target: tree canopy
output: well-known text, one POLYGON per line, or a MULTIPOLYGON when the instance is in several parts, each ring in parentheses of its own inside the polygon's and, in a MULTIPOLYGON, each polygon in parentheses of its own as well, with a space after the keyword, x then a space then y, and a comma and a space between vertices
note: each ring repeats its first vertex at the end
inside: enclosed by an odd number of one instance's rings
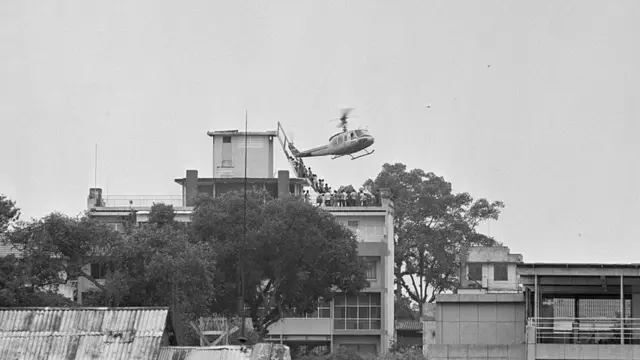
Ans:
POLYGON ((240 279, 244 278, 245 310, 253 321, 255 333, 262 337, 267 334, 269 326, 280 320, 285 312, 308 313, 315 311, 320 299, 329 300, 336 289, 354 293, 368 285, 365 276, 365 267, 357 255, 356 236, 329 213, 293 197, 272 200, 265 192, 249 192, 246 211, 246 239, 244 196, 238 193, 229 193, 214 199, 201 199, 193 212, 191 225, 174 221, 175 213, 170 205, 155 204, 151 209, 148 223, 119 233, 107 224, 86 215, 75 218, 56 213, 26 222, 18 222, 6 235, 7 240, 21 251, 21 258, 7 257, 0 259, 0 303, 6 306, 56 306, 62 301, 69 305, 77 305, 55 293, 56 288, 81 277, 85 278, 91 289, 83 294, 83 306, 170 306, 188 319, 216 314, 234 317, 241 314, 237 305, 240 279))
POLYGON ((20 210, 16 207, 16 203, 2 194, 0 194, 0 237, 5 232, 10 224, 19 219, 20 214, 20 210))
POLYGON ((216 311, 233 313, 238 294, 240 278, 244 277, 245 303, 255 329, 261 335, 266 334, 269 326, 280 320, 284 312, 309 313, 315 311, 319 298, 330 299, 335 290, 357 291, 368 285, 365 276, 365 267, 357 255, 357 241, 353 233, 340 223, 329 213, 293 197, 270 199, 264 192, 250 192, 247 199, 246 228, 246 240, 244 236, 244 197, 237 193, 228 193, 218 198, 201 200, 193 212, 193 227, 199 239, 216 248, 219 264, 219 278, 217 287, 222 293, 217 296, 216 311))
POLYGON ((443 178, 431 172, 427 173, 420 169, 408 170, 405 164, 399 163, 391 164, 385 163, 376 178, 365 181, 363 186, 372 190, 383 188, 388 188, 394 202, 395 214, 394 230, 396 235, 395 254, 396 296, 401 296, 401 289, 405 290, 411 299, 419 303, 432 302, 437 294, 458 288, 459 253, 470 246, 493 246, 498 243, 492 238, 477 232, 478 225, 487 220, 497 220, 504 205, 501 201, 490 202, 483 198, 475 200, 467 192, 457 193, 453 192, 452 185, 443 178))

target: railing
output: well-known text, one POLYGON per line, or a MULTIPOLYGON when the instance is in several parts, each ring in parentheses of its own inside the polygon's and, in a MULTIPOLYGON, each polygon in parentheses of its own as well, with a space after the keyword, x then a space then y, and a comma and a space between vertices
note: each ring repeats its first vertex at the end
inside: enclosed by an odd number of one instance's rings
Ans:
POLYGON ((588 344, 640 344, 640 319, 634 318, 582 318, 557 317, 553 318, 529 318, 529 326, 535 330, 536 343, 588 344))
POLYGON ((103 198, 105 206, 112 207, 143 207, 151 206, 155 203, 162 203, 175 206, 183 206, 183 199, 182 195, 105 195, 103 198))

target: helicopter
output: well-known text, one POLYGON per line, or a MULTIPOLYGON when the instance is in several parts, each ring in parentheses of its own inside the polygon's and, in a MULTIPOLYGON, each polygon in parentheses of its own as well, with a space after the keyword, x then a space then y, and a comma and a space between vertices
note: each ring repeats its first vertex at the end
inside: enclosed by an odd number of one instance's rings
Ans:
POLYGON ((340 157, 348 155, 353 160, 369 155, 373 154, 375 150, 367 151, 366 149, 374 144, 374 138, 369 134, 367 130, 358 128, 353 130, 348 130, 348 126, 349 113, 354 109, 343 109, 341 117, 332 121, 339 120, 338 128, 342 128, 342 131, 330 137, 327 144, 304 151, 300 151, 291 143, 289 143, 289 149, 294 157, 299 158, 324 156, 333 155, 332 159, 336 159, 340 157), (353 155, 362 151, 365 153, 355 156, 353 155))

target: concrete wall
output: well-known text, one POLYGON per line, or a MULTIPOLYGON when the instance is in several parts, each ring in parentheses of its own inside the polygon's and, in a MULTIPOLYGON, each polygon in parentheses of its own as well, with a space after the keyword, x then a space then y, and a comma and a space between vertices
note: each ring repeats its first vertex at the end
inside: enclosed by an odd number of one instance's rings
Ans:
MULTIPOLYGON (((254 178, 274 178, 273 159, 273 136, 263 135, 250 135, 248 138, 249 147, 247 155, 247 177, 254 178)), ((245 153, 245 136, 231 136, 231 167, 227 168, 222 168, 222 159, 223 135, 217 135, 212 137, 213 141, 213 160, 214 178, 225 177, 244 177, 245 153)))
POLYGON ((436 320, 437 324, 436 333, 436 343, 443 344, 488 345, 509 345, 525 343, 526 326, 525 308, 522 294, 496 294, 474 295, 458 295, 451 294, 440 296, 437 300, 436 320))
POLYGON ((281 321, 276 323, 269 327, 269 333, 272 335, 278 335, 282 334, 287 335, 303 334, 308 335, 331 335, 331 318, 319 318, 315 319, 301 318, 286 318, 281 321))
POLYGON ((338 221, 347 226, 349 221, 358 221, 358 227, 352 229, 358 238, 359 241, 368 242, 379 242, 383 241, 385 230, 385 218, 384 214, 377 216, 370 215, 366 216, 342 215, 338 213, 333 214, 337 217, 338 221))
POLYGON ((480 360, 484 359, 491 360, 526 360, 526 345, 462 345, 440 344, 430 345, 427 357, 430 360, 464 360, 469 359, 480 360))

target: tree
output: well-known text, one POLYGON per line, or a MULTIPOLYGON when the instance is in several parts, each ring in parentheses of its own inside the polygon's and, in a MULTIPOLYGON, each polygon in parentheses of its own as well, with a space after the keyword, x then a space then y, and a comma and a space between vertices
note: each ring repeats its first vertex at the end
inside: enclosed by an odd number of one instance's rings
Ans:
POLYGON ((6 231, 9 225, 18 220, 20 215, 20 210, 15 206, 15 202, 11 200, 4 195, 0 193, 0 235, 6 231))
POLYGON ((169 205, 162 203, 154 203, 151 207, 149 215, 148 224, 154 224, 160 227, 164 226, 166 224, 173 224, 176 215, 174 210, 173 205, 169 205))
POLYGON ((372 189, 389 188, 395 207, 395 215, 394 230, 397 237, 395 248, 396 295, 400 297, 402 288, 407 292, 410 298, 420 304, 434 301, 437 294, 457 288, 458 283, 459 253, 470 246, 492 246, 498 244, 495 240, 476 231, 479 224, 490 219, 497 220, 504 205, 501 201, 490 202, 485 199, 474 200, 469 193, 453 193, 451 184, 433 173, 426 173, 420 169, 407 170, 407 166, 401 163, 391 164, 385 163, 381 171, 374 180, 368 179, 363 186, 372 189))
POLYGON ((241 193, 227 193, 218 198, 201 200, 197 204, 193 214, 193 227, 199 238, 217 249, 219 278, 216 288, 221 292, 216 299, 215 313, 238 313, 237 301, 240 278, 244 276, 245 305, 252 319, 255 331, 262 336, 268 334, 268 327, 280 320, 285 312, 292 311, 299 314, 314 312, 320 298, 329 299, 337 289, 349 292, 356 292, 369 284, 365 279, 365 267, 357 255, 357 241, 353 233, 337 221, 331 214, 293 197, 270 199, 264 192, 250 192, 247 197, 246 216, 246 241, 244 237, 244 199, 241 193))
POLYGON ((108 264, 108 257, 117 241, 119 234, 100 222, 87 217, 73 218, 57 213, 53 213, 41 219, 18 223, 14 229, 7 234, 7 241, 20 250, 24 263, 30 275, 30 284, 36 288, 56 290, 59 285, 64 284, 69 280, 74 280, 81 276, 93 283, 95 287, 102 291, 106 291, 103 285, 90 274, 82 270, 92 264, 108 264))

